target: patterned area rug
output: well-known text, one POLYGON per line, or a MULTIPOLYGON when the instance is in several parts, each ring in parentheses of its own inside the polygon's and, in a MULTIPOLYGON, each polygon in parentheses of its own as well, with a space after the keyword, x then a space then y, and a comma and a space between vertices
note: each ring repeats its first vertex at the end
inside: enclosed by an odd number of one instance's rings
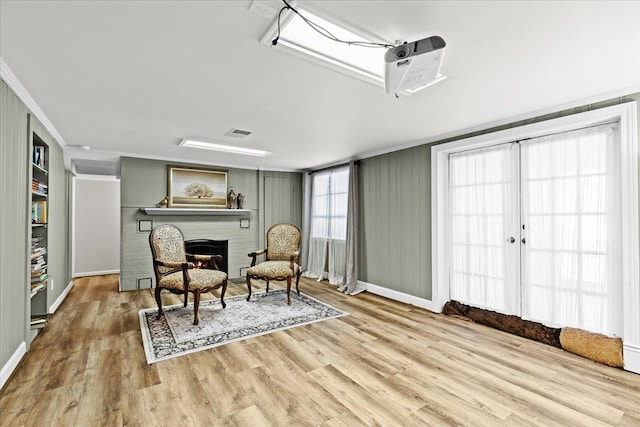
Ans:
POLYGON ((347 313, 304 294, 297 295, 295 291, 291 291, 291 306, 286 303, 286 290, 275 290, 268 293, 253 294, 250 302, 246 302, 246 294, 225 299, 227 307, 223 309, 218 299, 201 302, 199 310, 199 325, 193 325, 193 305, 189 304, 185 309, 181 304, 167 307, 163 307, 164 315, 160 320, 156 320, 157 308, 139 310, 139 316, 143 343, 148 364, 194 352, 286 329, 347 315, 347 313))

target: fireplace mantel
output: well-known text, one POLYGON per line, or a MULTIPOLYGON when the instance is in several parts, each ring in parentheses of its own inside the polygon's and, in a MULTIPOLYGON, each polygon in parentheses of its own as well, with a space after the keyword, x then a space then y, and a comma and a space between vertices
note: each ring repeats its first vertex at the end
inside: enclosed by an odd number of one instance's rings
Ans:
POLYGON ((166 208, 142 207, 138 210, 149 215, 163 215, 167 216, 180 215, 215 215, 230 216, 234 215, 238 216, 251 214, 251 210, 247 209, 213 209, 191 208, 166 208))

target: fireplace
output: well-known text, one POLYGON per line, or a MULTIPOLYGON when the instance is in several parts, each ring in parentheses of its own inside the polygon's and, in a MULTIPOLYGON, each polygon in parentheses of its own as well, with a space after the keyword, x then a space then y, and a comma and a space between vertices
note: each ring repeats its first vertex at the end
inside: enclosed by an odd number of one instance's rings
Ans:
POLYGON ((187 254, 208 255, 222 255, 222 261, 218 263, 218 269, 228 274, 228 240, 195 239, 185 241, 185 249, 187 254))

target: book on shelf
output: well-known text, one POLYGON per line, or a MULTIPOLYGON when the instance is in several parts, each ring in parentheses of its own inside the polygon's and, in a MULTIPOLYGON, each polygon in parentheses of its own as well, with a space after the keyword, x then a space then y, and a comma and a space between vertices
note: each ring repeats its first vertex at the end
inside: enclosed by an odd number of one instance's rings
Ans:
POLYGON ((32 160, 33 164, 43 169, 45 169, 45 147, 43 146, 33 146, 32 155, 32 160))
POLYGON ((45 270, 46 268, 46 264, 45 262, 41 262, 43 263, 31 264, 31 272, 41 272, 45 270))
POLYGON ((31 255, 31 260, 34 260, 41 257, 46 254, 46 248, 42 247, 38 247, 36 248, 32 248, 31 255))
POLYGON ((41 283, 37 284, 32 284, 30 288, 31 294, 32 295, 33 295, 41 290, 45 288, 45 284, 41 283))
POLYGON ((31 283, 32 289, 34 285, 46 283, 48 279, 48 275, 46 273, 44 274, 32 275, 31 278, 31 283))
POLYGON ((31 217, 32 223, 37 224, 47 224, 47 201, 32 201, 32 208, 31 217))
POLYGON ((36 179, 32 179, 32 192, 42 195, 46 196, 47 195, 48 187, 47 185, 41 182, 36 179))

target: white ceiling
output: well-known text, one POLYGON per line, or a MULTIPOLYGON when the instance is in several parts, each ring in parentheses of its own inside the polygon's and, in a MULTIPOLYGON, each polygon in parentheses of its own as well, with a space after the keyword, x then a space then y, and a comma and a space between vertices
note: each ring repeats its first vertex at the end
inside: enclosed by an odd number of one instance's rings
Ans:
MULTIPOLYGON (((248 10, 252 1, 14 1, 0 0, 0 55, 47 116, 68 145, 89 145, 91 152, 70 148, 67 153, 90 171, 108 171, 101 162, 113 163, 120 155, 225 166, 289 170, 309 169, 434 140, 445 135, 601 95, 640 88, 640 1, 494 1, 300 1, 298 5, 312 4, 315 9, 386 39, 411 41, 438 34, 448 42, 441 72, 450 78, 409 98, 388 96, 382 89, 258 43, 272 22, 248 10), (176 145, 183 137, 273 151, 266 159, 183 148, 176 145), (232 128, 251 130, 255 133, 243 140, 223 136, 232 128)), ((276 9, 283 4, 276 1, 263 1, 276 9)))

